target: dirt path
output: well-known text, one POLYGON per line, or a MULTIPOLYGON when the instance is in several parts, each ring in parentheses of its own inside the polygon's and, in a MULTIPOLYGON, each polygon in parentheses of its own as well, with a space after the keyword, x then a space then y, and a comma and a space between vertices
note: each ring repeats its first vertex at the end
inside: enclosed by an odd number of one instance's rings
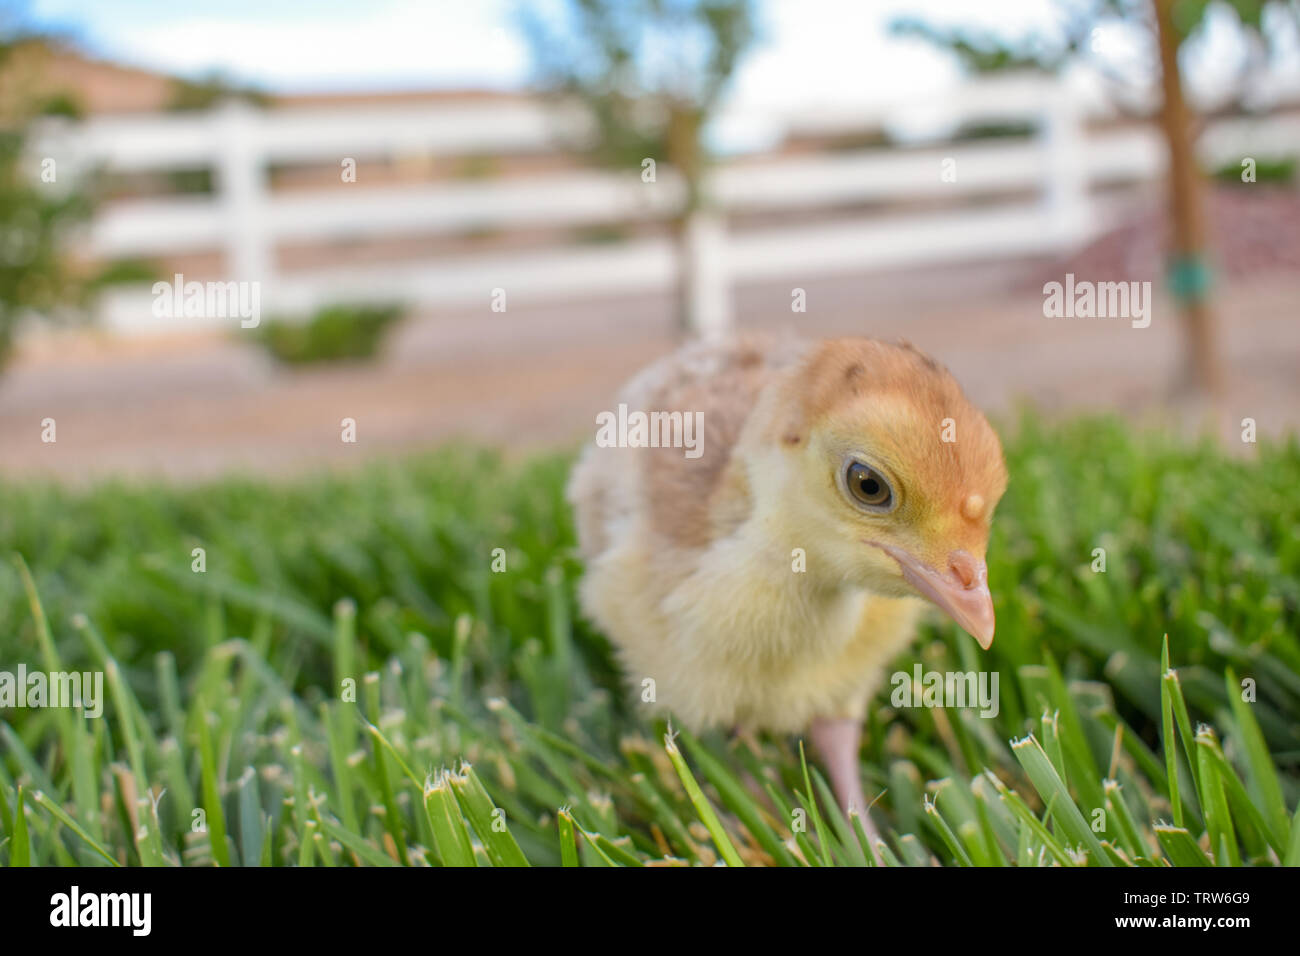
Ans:
MULTIPOLYGON (((347 463, 460 438, 524 450, 582 439, 621 382, 642 364, 673 346, 670 302, 665 298, 512 308, 509 314, 454 314, 415 317, 394 335, 384 358, 374 364, 280 371, 257 349, 234 340, 189 337, 166 341, 106 341, 89 334, 59 338, 26 350, 0 377, 0 476, 50 475, 73 482, 113 475, 156 475, 189 480, 233 470, 286 473, 347 463), (358 443, 340 441, 340 420, 357 420, 358 443), (41 442, 41 421, 56 419, 57 442, 41 442)), ((1125 319, 1044 319, 1041 294, 995 294, 968 282, 969 300, 927 294, 924 286, 893 276, 806 283, 808 313, 791 315, 789 285, 743 288, 735 298, 742 326, 787 327, 809 335, 856 334, 907 338, 949 364, 975 401, 993 411, 1006 411, 1024 397, 1051 411, 1109 408, 1137 418, 1160 414, 1187 423, 1204 411, 1184 401, 1168 402, 1179 366, 1181 342, 1170 303, 1157 295, 1151 328, 1134 330, 1125 319)), ((1217 426, 1231 435, 1243 417, 1256 418, 1262 433, 1300 427, 1300 278, 1277 274, 1223 289, 1220 300, 1232 384, 1217 426)))

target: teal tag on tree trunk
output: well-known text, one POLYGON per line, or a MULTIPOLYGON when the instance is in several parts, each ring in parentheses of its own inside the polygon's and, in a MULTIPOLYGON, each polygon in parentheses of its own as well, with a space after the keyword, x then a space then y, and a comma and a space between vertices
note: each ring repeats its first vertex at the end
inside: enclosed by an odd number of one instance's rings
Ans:
POLYGON ((1203 257, 1192 255, 1173 258, 1170 263, 1167 276, 1169 288, 1174 296, 1184 302, 1198 301, 1206 297, 1213 282, 1213 272, 1203 257))

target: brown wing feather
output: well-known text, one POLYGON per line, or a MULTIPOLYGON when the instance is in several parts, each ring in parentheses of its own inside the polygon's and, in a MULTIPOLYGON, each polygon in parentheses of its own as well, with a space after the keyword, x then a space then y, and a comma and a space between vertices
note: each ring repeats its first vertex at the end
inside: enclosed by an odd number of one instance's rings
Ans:
POLYGON ((734 447, 762 389, 777 371, 787 367, 802 356, 802 345, 789 339, 749 335, 724 344, 698 344, 687 346, 657 362, 633 379, 618 398, 633 411, 703 413, 703 453, 697 458, 687 458, 681 448, 610 449, 590 446, 575 470, 569 494, 575 508, 580 552, 588 559, 604 551, 615 536, 613 524, 636 513, 648 519, 649 529, 677 547, 697 548, 707 545, 722 528, 742 521, 748 509, 744 474, 729 467, 734 447), (733 494, 718 497, 721 488, 728 487, 733 494))

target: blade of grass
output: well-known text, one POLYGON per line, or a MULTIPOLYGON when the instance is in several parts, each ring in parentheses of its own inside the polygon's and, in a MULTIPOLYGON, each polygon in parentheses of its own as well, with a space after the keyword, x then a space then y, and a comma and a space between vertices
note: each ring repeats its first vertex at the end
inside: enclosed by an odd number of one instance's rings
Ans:
POLYGON ((370 865, 380 867, 394 867, 399 865, 396 861, 380 850, 373 844, 362 837, 347 830, 338 823, 326 816, 319 821, 324 831, 354 853, 362 860, 370 865))
POLYGON ((25 796, 23 788, 20 784, 17 788, 16 804, 14 811, 12 833, 13 837, 10 850, 9 863, 10 867, 29 867, 31 863, 31 852, 29 832, 24 808, 25 796))
POLYGON ((808 806, 808 811, 811 816, 823 866, 833 866, 828 839, 828 835, 815 799, 810 780, 803 741, 799 740, 799 747, 800 764, 804 782, 804 792, 805 796, 797 794, 808 806))
POLYGON ((1179 867, 1207 867, 1213 865, 1186 829, 1157 823, 1153 828, 1159 842, 1170 862, 1179 867))
POLYGON ((1284 844, 1289 827, 1288 816, 1275 764, 1269 752, 1259 725, 1244 698, 1235 673, 1230 666, 1225 673, 1227 695, 1240 737, 1241 747, 1246 757, 1249 789, 1270 827, 1275 847, 1284 844))
MULTIPOLYGON (((1184 827, 1183 807, 1178 777, 1177 758, 1177 746, 1175 740, 1175 722, 1172 696, 1169 683, 1162 676, 1161 685, 1161 703, 1163 742, 1166 765, 1166 778, 1175 827, 1184 827)), ((1170 674, 1168 644, 1168 635, 1165 634, 1162 646, 1162 675, 1170 674)))
POLYGON ((462 867, 476 867, 477 863, 463 816, 444 770, 424 789, 424 804, 435 838, 438 855, 445 866, 462 867))
POLYGON ((740 821, 762 848, 783 865, 793 865, 794 859, 780 838, 763 819, 761 810, 745 789, 743 784, 692 735, 688 731, 680 730, 679 736, 708 781, 717 789, 724 805, 738 817, 740 821))
POLYGON ((1242 866, 1238 848, 1237 839, 1228 807, 1220 767, 1214 758, 1217 744, 1208 728, 1204 728, 1196 737, 1198 757, 1198 768, 1201 780, 1201 795, 1207 831, 1210 837, 1211 846, 1225 851, 1231 866, 1242 866))
POLYGON ((923 804, 925 812, 940 835, 942 840, 959 864, 966 867, 973 867, 974 864, 965 848, 964 848, 947 822, 939 812, 933 800, 927 796, 923 804))
POLYGON ((40 806, 52 815, 76 835, 101 857, 115 867, 119 868, 120 864, 101 843, 96 840, 68 814, 60 807, 40 791, 32 793, 33 802, 40 806))
POLYGON ((496 866, 515 867, 529 867, 528 862, 515 839, 511 834, 505 821, 504 812, 494 805, 481 781, 470 764, 463 763, 459 774, 449 776, 451 786, 459 804, 496 866))
POLYGON ((1290 836, 1286 854, 1282 861, 1285 866, 1292 867, 1300 866, 1300 806, 1298 806, 1291 823, 1290 836))
POLYGON ((711 805, 699 786, 677 746, 673 734, 665 734, 664 743, 669 757, 684 787, 691 802, 727 866, 743 867, 744 864, 711 805))
POLYGON ((207 829, 213 859, 217 866, 227 867, 231 865, 226 839, 226 828, 215 756, 208 721, 201 714, 197 722, 198 728, 200 751, 201 781, 207 829))
POLYGON ((567 808, 561 808, 557 815, 557 819, 560 843, 562 867, 576 867, 580 866, 577 850, 575 829, 573 819, 567 808))
POLYGON ((1068 790, 1045 753, 1034 737, 1031 735, 1018 741, 1011 741, 1011 748, 1043 800, 1053 806, 1058 823, 1075 844, 1088 849, 1094 862, 1102 866, 1111 866, 1110 859, 1069 794, 1068 790))

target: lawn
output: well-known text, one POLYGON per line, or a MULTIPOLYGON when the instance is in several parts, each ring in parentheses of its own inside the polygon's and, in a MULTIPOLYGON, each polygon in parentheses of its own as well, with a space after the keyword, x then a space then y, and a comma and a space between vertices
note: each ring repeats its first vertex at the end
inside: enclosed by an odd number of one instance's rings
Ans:
MULTIPOLYGON (((104 671, 106 701, 101 719, 55 708, 0 710, 0 864, 436 865, 866 864, 860 825, 840 815, 811 755, 805 764, 797 739, 763 739, 759 748, 654 723, 620 683, 608 642, 577 614, 573 587, 580 574, 563 488, 571 458, 560 454, 515 462, 479 450, 456 448, 348 473, 295 480, 230 479, 190 489, 117 483, 72 491, 33 481, 0 486, 0 670, 104 671)), ((989 563, 999 625, 989 653, 950 624, 932 623, 894 670, 997 671, 1001 698, 996 718, 965 708, 891 707, 888 683, 871 708, 862 762, 889 865, 1300 864, 1300 445, 1263 442, 1243 458, 1099 419, 1048 425, 1028 417, 1005 429, 1011 484, 996 521, 989 563)))

